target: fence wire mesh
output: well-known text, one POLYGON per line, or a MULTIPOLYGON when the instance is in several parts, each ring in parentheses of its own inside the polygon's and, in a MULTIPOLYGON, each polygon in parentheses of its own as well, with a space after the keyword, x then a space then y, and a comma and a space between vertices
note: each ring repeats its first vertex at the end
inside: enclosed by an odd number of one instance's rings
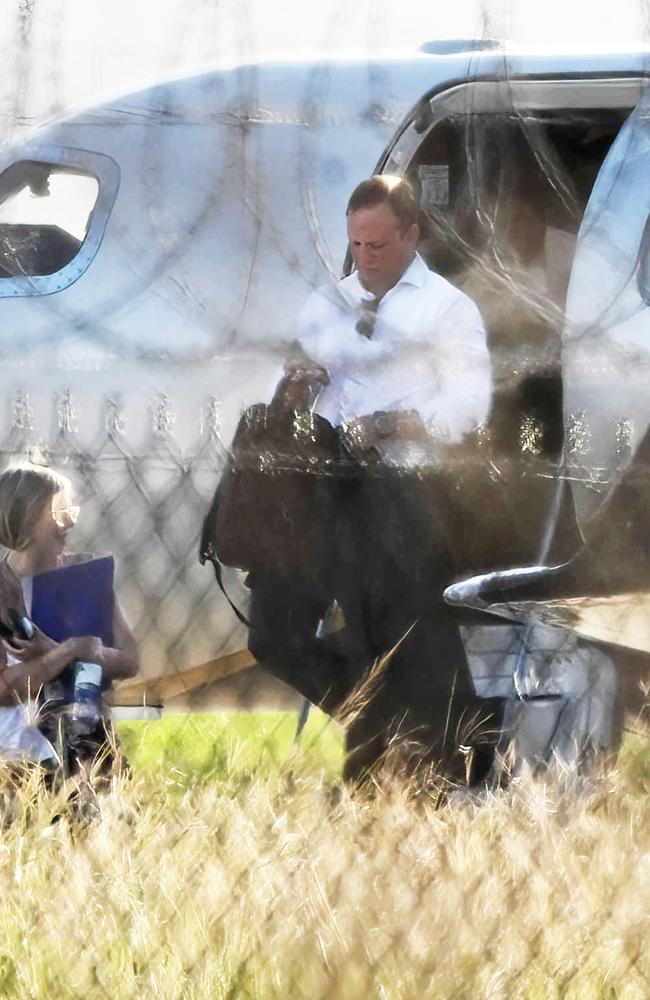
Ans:
MULTIPOLYGON (((647 425, 645 366, 607 345, 607 314, 596 310, 569 351, 562 341, 565 294, 579 227, 598 171, 638 97, 647 59, 640 58, 623 97, 580 97, 575 107, 526 107, 524 82, 501 60, 490 78, 500 94, 469 84, 446 117, 429 102, 435 80, 415 77, 412 92, 400 91, 403 66, 374 56, 402 27, 419 47, 421 6, 365 4, 353 14, 338 1, 322 14, 323 41, 331 50, 350 24, 372 57, 341 84, 336 66, 317 59, 276 90, 273 71, 250 64, 227 78, 142 91, 85 118, 123 168, 123 198, 109 222, 118 275, 89 306, 64 307, 53 293, 3 326, 4 388, 29 383, 9 400, 9 430, 0 444, 0 468, 25 460, 44 462, 70 476, 82 509, 73 549, 116 556, 116 589, 136 636, 143 679, 185 678, 165 706, 191 712, 150 724, 116 724, 129 773, 92 774, 46 794, 36 772, 0 767, 0 927, 0 995, 9 997, 306 998, 644 998, 650 995, 649 935, 650 845, 646 656, 607 650, 555 629, 573 621, 574 608, 547 607, 540 628, 462 626, 477 689, 509 699, 513 729, 530 692, 547 696, 546 711, 570 688, 563 763, 535 777, 520 763, 506 787, 458 791, 430 771, 412 783, 392 774, 360 791, 341 786, 342 733, 337 724, 314 712, 298 741, 295 736, 299 698, 256 668, 239 672, 225 688, 189 671, 245 651, 248 636, 198 555, 201 525, 228 457, 227 444, 244 401, 256 402, 303 297, 316 282, 337 280, 344 252, 343 207, 352 187, 392 145, 385 167, 415 181, 433 229, 420 248, 430 263, 476 298, 489 330, 496 392, 491 425, 478 431, 474 466, 451 459, 446 472, 461 500, 452 526, 463 552, 457 574, 534 562, 558 475, 560 452, 585 509, 595 509, 629 464, 647 425), (595 760, 587 772, 569 764, 577 730, 593 732, 589 698, 598 690, 607 702, 618 682, 618 705, 632 711, 619 760, 595 760), (93 438, 86 378, 94 366, 120 391, 105 400, 101 432, 93 438), (122 404, 142 418, 141 383, 164 387, 150 399, 147 433, 134 445, 122 404), (285 716, 203 717, 203 709, 291 708, 285 716), (55 400, 54 434, 43 434, 52 388, 79 368, 55 400), (16 331, 30 318, 30 355, 24 365, 16 331), (42 353, 40 375, 28 374, 37 347, 42 353), (174 423, 176 385, 185 415, 174 423), (481 531, 466 513, 481 509, 481 531), (556 688, 560 661, 567 684, 556 688)), ((28 126, 77 99, 63 54, 80 49, 56 0, 17 0, 5 46, 10 87, 0 111, 4 137, 22 140, 28 126)), ((169 35, 144 62, 159 75, 237 52, 245 64, 256 50, 254 5, 197 2, 173 12, 149 10, 147 30, 164 21, 169 35)), ((612 640, 647 620, 643 598, 598 608, 599 640, 612 640)), ((624 509, 610 540, 611 568, 646 560, 644 544, 616 547, 629 519, 624 509)), ((480 43, 505 33, 508 5, 481 4, 480 43)), ((81 94, 141 77, 141 52, 131 78, 99 61, 81 94)), ((248 595, 241 572, 225 570, 233 601, 246 612, 248 595)), ((646 459, 637 464, 631 490, 648 494, 646 459)), ((625 249, 627 277, 637 268, 638 241, 625 249)), ((3 262, 24 268, 8 233, 3 262)), ((598 282, 589 281, 578 301, 597 302, 598 282)), ((76 121, 60 143, 83 146, 76 121)), ((618 191, 628 198, 635 178, 621 175, 618 191)), ((625 215, 615 197, 604 217, 625 215)))
MULTIPOLYGON (((524 766, 508 787, 485 793, 453 792, 434 776, 414 784, 393 779, 356 792, 340 789, 341 744, 336 724, 314 717, 298 743, 292 743, 296 717, 274 717, 266 728, 208 725, 203 717, 184 715, 152 725, 168 727, 157 740, 128 722, 117 725, 131 774, 94 777, 45 795, 35 776, 5 768, 1 776, 4 862, 0 867, 5 941, 0 959, 0 988, 6 997, 267 997, 320 998, 411 997, 647 996, 650 986, 647 947, 648 918, 647 727, 637 718, 618 771, 597 763, 587 776, 567 767, 535 779, 524 766)), ((110 551, 117 556, 117 589, 135 629, 146 676, 169 675, 241 648, 247 637, 198 555, 200 527, 227 458, 214 402, 208 402, 195 448, 184 454, 174 440, 169 399, 153 402, 150 439, 138 450, 129 445, 115 401, 107 400, 105 430, 90 450, 75 437, 74 399, 64 394, 58 410, 58 431, 48 446, 34 443, 29 400, 22 393, 13 403, 14 425, 0 453, 3 466, 25 458, 46 460, 73 480, 83 511, 74 547, 80 551, 110 551)), ((480 630, 466 629, 466 648, 475 653, 489 682, 500 672, 509 692, 522 631, 514 626, 486 645, 480 630)), ((575 651, 575 640, 553 649, 529 636, 529 652, 541 670, 575 651)), ((520 435, 523 470, 539 469, 524 417, 520 435)), ((258 704, 278 703, 278 695, 258 683, 258 704)), ((484 436, 481 446, 488 469, 491 452, 484 436)))
POLYGON ((80 446, 74 434, 74 403, 68 394, 60 408, 58 434, 49 446, 35 445, 25 424, 29 404, 22 395, 19 399, 17 422, 0 455, 4 466, 36 459, 59 469, 72 480, 81 508, 81 518, 73 536, 75 551, 116 556, 117 590, 138 639, 145 677, 177 672, 243 647, 245 636, 220 595, 209 572, 198 564, 198 552, 202 523, 223 467, 226 453, 214 421, 207 423, 194 451, 184 456, 176 446, 169 427, 171 413, 166 399, 153 400, 150 443, 137 450, 131 447, 120 427, 119 412, 110 400, 106 405, 106 430, 90 448, 80 446))

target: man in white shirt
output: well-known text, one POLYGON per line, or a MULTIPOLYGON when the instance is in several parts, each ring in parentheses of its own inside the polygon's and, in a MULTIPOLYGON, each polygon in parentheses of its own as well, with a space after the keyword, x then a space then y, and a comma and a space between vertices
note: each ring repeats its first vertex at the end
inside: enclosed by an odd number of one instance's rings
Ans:
MULTIPOLYGON (((290 629, 294 646, 288 655, 297 656, 296 633, 313 628, 296 603, 315 615, 314 593, 329 594, 342 606, 346 624, 348 664, 330 664, 337 692, 360 678, 370 665, 396 646, 379 685, 347 731, 347 776, 358 780, 381 758, 394 734, 421 742, 429 756, 442 760, 448 773, 462 774, 457 732, 464 712, 474 703, 474 691, 458 631, 441 594, 454 575, 437 494, 436 474, 444 443, 457 443, 487 417, 491 394, 491 372, 484 328, 477 308, 467 296, 428 268, 416 250, 420 234, 417 200, 410 185, 402 178, 378 175, 359 185, 351 196, 346 213, 349 243, 356 270, 336 285, 312 292, 298 320, 299 357, 287 366, 289 376, 320 365, 322 380, 314 411, 339 427, 347 449, 358 458, 357 475, 344 486, 329 567, 319 576, 317 588, 290 581, 284 590, 277 580, 265 588, 266 613, 257 599, 252 649, 264 653, 272 645, 259 638, 290 629)), ((324 678, 328 669, 310 638, 304 650, 302 669, 309 672, 312 659, 324 678)))
POLYGON ((347 218, 350 247, 356 270, 334 288, 317 289, 310 295, 298 321, 297 339, 307 355, 327 370, 330 381, 318 398, 315 410, 335 425, 345 424, 353 434, 362 435, 364 445, 377 445, 383 455, 392 451, 389 439, 418 437, 425 440, 457 442, 487 417, 491 394, 490 362, 482 320, 472 300, 442 277, 429 270, 415 249, 419 239, 419 223, 407 221, 418 211, 415 199, 406 181, 379 175, 359 186, 351 198, 347 218), (403 223, 388 200, 355 209, 355 203, 390 194, 405 218, 403 223), (375 420, 375 413, 397 415, 393 432, 385 419, 375 420))

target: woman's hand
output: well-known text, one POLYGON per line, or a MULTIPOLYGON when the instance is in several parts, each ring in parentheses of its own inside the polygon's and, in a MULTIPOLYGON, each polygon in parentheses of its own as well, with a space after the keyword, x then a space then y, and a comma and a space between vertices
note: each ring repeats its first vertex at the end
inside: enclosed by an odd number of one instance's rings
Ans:
POLYGON ((101 639, 96 636, 81 636, 70 640, 74 650, 73 658, 84 662, 102 664, 102 659, 104 647, 101 639))
POLYGON ((8 640, 3 640, 2 644, 4 649, 7 654, 22 662, 27 662, 32 659, 42 656, 51 650, 56 648, 59 644, 44 633, 33 622, 34 634, 32 638, 28 640, 13 636, 8 640))
POLYGON ((7 655, 12 657, 20 663, 28 664, 33 660, 39 659, 54 650, 60 650, 65 662, 71 663, 76 660, 102 664, 104 647, 101 638, 94 636, 84 636, 72 638, 58 644, 34 625, 35 631, 34 637, 30 640, 25 640, 14 637, 10 640, 1 640, 2 648, 7 655))

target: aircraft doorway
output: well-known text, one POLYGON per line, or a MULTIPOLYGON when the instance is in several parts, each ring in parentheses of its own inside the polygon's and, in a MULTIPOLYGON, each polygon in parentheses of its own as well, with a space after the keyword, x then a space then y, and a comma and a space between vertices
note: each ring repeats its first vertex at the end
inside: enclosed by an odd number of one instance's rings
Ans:
POLYGON ((641 80, 519 81, 506 80, 465 84, 423 102, 387 155, 381 171, 406 174, 415 185, 429 230, 419 249, 431 267, 467 292, 478 304, 488 331, 494 375, 494 399, 487 431, 496 454, 512 455, 520 452, 550 460, 559 458, 563 441, 562 386, 560 356, 565 300, 578 231, 591 190, 605 157, 641 93, 641 80))

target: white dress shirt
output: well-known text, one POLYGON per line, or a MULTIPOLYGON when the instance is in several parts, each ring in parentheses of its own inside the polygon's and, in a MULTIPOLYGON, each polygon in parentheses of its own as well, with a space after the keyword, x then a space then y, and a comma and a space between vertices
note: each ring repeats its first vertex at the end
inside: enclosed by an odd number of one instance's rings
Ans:
MULTIPOLYGON (((298 319, 296 338, 310 358, 327 368, 331 380, 319 396, 315 410, 335 425, 378 411, 418 411, 434 438, 457 442, 487 417, 491 395, 491 368, 482 319, 474 302, 448 281, 428 268, 418 253, 397 284, 384 295, 377 310, 374 331, 369 339, 355 330, 364 309, 364 303, 374 299, 362 285, 356 272, 340 281, 336 287, 323 287, 311 293, 298 319)), ((389 438, 380 443, 386 459, 392 449, 389 438)))

